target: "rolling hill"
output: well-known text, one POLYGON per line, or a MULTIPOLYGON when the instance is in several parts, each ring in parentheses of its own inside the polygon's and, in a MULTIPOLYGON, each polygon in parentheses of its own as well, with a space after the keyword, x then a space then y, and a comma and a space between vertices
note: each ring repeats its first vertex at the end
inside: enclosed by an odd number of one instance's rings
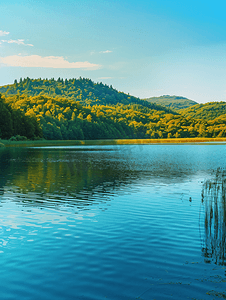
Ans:
POLYGON ((226 137, 226 102, 216 102, 200 105, 193 101, 183 97, 169 96, 158 97, 159 103, 166 103, 177 106, 177 111, 150 101, 140 99, 118 91, 112 87, 83 78, 66 80, 60 79, 33 79, 27 78, 0 88, 0 114, 2 121, 0 119, 0 138, 19 138, 23 136, 34 139, 43 137, 48 140, 72 140, 113 139, 173 138, 206 137, 226 137), (184 109, 178 109, 187 105, 191 106, 184 109), (11 128, 8 133, 7 128, 11 128))
POLYGON ((79 103, 86 106, 101 105, 116 105, 120 103, 125 105, 134 104, 138 104, 152 109, 164 111, 168 113, 177 114, 175 111, 173 111, 168 107, 146 101, 122 92, 118 91, 111 86, 101 83, 96 83, 91 80, 86 78, 70 79, 64 79, 58 78, 57 80, 53 79, 31 79, 28 77, 24 79, 21 78, 18 83, 16 79, 13 84, 7 85, 0 87, 0 93, 4 94, 6 97, 11 95, 24 94, 30 96, 35 96, 44 95, 49 96, 53 98, 58 97, 69 99, 81 102, 79 103))
POLYGON ((175 96, 163 95, 165 96, 147 98, 143 99, 151 103, 153 103, 164 106, 177 111, 183 109, 190 107, 194 105, 198 104, 198 103, 194 101, 181 96, 175 96))
POLYGON ((221 116, 226 115, 226 102, 220 101, 222 102, 211 102, 203 104, 197 104, 191 107, 181 110, 180 112, 183 116, 187 117, 189 116, 196 119, 212 120, 221 116))

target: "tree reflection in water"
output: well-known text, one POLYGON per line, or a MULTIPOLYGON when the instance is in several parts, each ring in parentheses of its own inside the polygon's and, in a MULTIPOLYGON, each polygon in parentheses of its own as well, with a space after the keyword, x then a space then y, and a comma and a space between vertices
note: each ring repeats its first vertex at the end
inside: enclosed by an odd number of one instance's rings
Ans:
POLYGON ((226 265, 226 257, 225 259, 226 251, 226 170, 218 169, 215 176, 214 180, 208 180, 204 183, 202 193, 202 203, 204 207, 205 216, 204 217, 205 234, 204 236, 202 250, 206 263, 213 262, 218 265, 226 265))

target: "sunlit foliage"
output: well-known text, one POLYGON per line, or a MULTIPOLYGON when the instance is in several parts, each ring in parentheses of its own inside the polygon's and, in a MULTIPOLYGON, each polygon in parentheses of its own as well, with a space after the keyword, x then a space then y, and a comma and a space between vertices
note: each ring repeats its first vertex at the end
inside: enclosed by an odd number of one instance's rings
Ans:
MULTIPOLYGON (((1 96, 0 107, 0 138, 8 139, 13 136, 24 136, 30 139, 34 139, 42 136, 48 140, 74 140, 107 139, 146 139, 187 138, 204 137, 209 138, 226 136, 226 114, 210 120, 196 119, 192 118, 189 114, 182 115, 162 106, 119 92, 111 87, 82 78, 66 80, 60 79, 56 80, 52 79, 48 80, 38 79, 35 80, 27 78, 19 82, 15 81, 13 85, 10 85, 0 88, 5 94, 1 96)), ((221 103, 222 110, 225 103, 221 103)), ((194 105, 190 109, 198 105, 194 105)))
POLYGON ((81 77, 77 79, 73 78, 64 80, 59 77, 56 81, 54 78, 50 79, 31 79, 28 77, 24 79, 21 78, 18 83, 16 79, 13 84, 0 87, 0 93, 7 95, 5 96, 20 94, 25 94, 31 96, 46 95, 52 97, 61 97, 77 101, 86 106, 99 104, 100 105, 115 105, 119 103, 127 105, 133 103, 142 105, 152 109, 161 110, 171 113, 176 114, 176 113, 171 111, 169 108, 163 107, 154 103, 149 103, 149 102, 119 91, 118 91, 111 86, 101 83, 96 83, 89 79, 81 77))
POLYGON ((4 139, 8 139, 13 136, 24 137, 29 139, 33 139, 42 137, 42 131, 40 126, 37 120, 36 115, 29 112, 25 114, 25 112, 19 109, 15 108, 6 101, 4 97, 0 93, 0 138, 4 139))
POLYGON ((226 102, 220 101, 222 102, 211 102, 203 104, 198 104, 183 110, 179 112, 186 117, 190 116, 193 118, 198 119, 213 120, 221 116, 225 119, 226 117, 226 102))
POLYGON ((125 105, 121 104, 113 105, 104 105, 82 106, 80 102, 69 99, 59 97, 55 98, 43 95, 37 96, 15 95, 5 98, 6 105, 14 111, 18 111, 30 119, 36 118, 42 129, 44 138, 51 140, 111 139, 130 138, 178 138, 201 137, 222 137, 226 136, 226 119, 222 118, 218 118, 210 121, 196 120, 190 117, 186 118, 180 115, 169 114, 162 110, 151 109, 138 104, 131 104, 125 105))

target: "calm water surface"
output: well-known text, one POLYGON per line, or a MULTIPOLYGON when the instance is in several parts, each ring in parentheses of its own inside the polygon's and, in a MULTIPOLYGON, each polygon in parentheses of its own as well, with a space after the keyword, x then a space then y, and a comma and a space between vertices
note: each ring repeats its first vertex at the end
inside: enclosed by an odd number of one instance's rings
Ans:
POLYGON ((123 299, 216 299, 226 298, 226 209, 225 194, 226 184, 224 170, 226 166, 226 145, 122 145, 118 146, 100 146, 45 148, 28 148, 0 149, 0 280, 0 299, 80 299, 84 300, 123 299))

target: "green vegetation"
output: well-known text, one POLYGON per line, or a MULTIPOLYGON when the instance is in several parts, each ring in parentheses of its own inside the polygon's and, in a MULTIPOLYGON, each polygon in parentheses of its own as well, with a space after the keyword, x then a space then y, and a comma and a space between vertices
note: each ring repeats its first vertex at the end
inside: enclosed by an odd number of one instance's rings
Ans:
POLYGON ((27 77, 25 80, 21 78, 18 83, 16 79, 13 84, 0 87, 0 93, 4 94, 7 97, 11 95, 24 94, 30 96, 34 96, 45 95, 54 98, 59 97, 81 102, 79 103, 86 106, 89 105, 109 105, 126 104, 124 105, 133 104, 138 104, 142 105, 151 109, 162 110, 166 112, 176 114, 168 108, 140 99, 118 91, 111 86, 101 83, 94 83, 92 80, 84 78, 75 79, 75 78, 67 80, 67 79, 64 80, 58 77, 58 80, 50 79, 31 79, 27 77))
POLYGON ((42 131, 39 123, 38 123, 35 115, 25 115, 25 113, 19 109, 15 109, 5 101, 4 97, 0 95, 0 138, 5 138, 7 139, 13 136, 21 137, 22 136, 25 138, 29 139, 33 139, 42 137, 42 131))
MULTIPOLYGON (((12 109, 20 111, 26 116, 36 118, 40 125, 45 139, 52 140, 72 140, 103 139, 138 138, 163 137, 161 133, 157 128, 160 124, 152 131, 152 127, 160 121, 166 115, 165 111, 151 109, 138 104, 122 105, 123 104, 113 105, 106 105, 82 106, 80 103, 73 100, 59 97, 54 98, 42 95, 33 97, 25 95, 16 95, 5 98, 5 101, 12 109)), ((173 118, 174 114, 167 114, 173 118)))
MULTIPOLYGON (((5 94, 0 96, 0 138, 5 139, 11 139, 11 141, 22 141, 28 139, 38 139, 43 138, 47 140, 61 140, 134 139, 198 138, 220 138, 226 136, 226 115, 223 115, 213 120, 196 119, 186 114, 186 110, 182 111, 184 116, 165 107, 118 92, 116 90, 101 83, 96 84, 88 79, 77 79, 63 80, 59 78, 58 80, 35 80, 27 78, 11 85, 0 88, 5 94), (20 92, 25 92, 25 94, 20 94, 20 92)), ((223 112, 223 102, 220 103, 223 112)))
MULTIPOLYGON (((80 103, 70 99, 60 98, 54 98, 42 95, 33 97, 24 95, 16 95, 5 98, 5 103, 14 111, 19 111, 24 116, 31 120, 32 118, 37 120, 42 129, 43 137, 48 140, 69 140, 116 139, 135 138, 133 139, 152 138, 178 138, 201 137, 224 137, 226 133, 226 119, 222 119, 213 121, 195 120, 190 117, 186 118, 181 115, 170 114, 160 110, 151 109, 138 104, 122 105, 123 104, 113 105, 106 105, 82 106, 80 103)), ((19 135, 27 136, 24 133, 19 135)))
POLYGON ((217 118, 220 119, 217 121, 222 122, 219 120, 223 119, 222 120, 226 118, 226 102, 220 101, 222 102, 211 102, 203 104, 198 104, 189 108, 182 110, 180 113, 186 117, 190 116, 191 117, 197 119, 213 120, 217 118))
POLYGON ((195 105, 198 103, 196 102, 188 99, 184 97, 179 96, 175 96, 163 95, 165 96, 155 97, 154 97, 143 99, 151 103, 153 103, 164 106, 177 111, 178 110, 184 109, 195 105))
POLYGON ((226 170, 219 168, 216 172, 214 180, 206 180, 203 185, 202 196, 202 203, 204 207, 204 220, 205 228, 203 240, 203 245, 202 250, 204 258, 206 263, 210 263, 212 260, 215 264, 226 266, 226 249, 225 244, 226 234, 225 230, 226 216, 226 170))

